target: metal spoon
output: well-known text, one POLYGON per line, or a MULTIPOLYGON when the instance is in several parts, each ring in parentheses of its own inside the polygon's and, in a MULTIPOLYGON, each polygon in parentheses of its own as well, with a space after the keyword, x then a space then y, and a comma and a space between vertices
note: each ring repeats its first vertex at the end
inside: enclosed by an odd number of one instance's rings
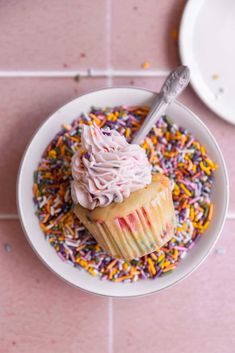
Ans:
POLYGON ((140 144, 154 125, 155 125, 157 121, 165 112, 168 105, 174 101, 179 94, 185 89, 189 82, 190 78, 190 69, 186 66, 180 66, 172 71, 166 79, 162 86, 162 87, 153 105, 153 106, 139 130, 133 138, 132 143, 136 144, 140 144))

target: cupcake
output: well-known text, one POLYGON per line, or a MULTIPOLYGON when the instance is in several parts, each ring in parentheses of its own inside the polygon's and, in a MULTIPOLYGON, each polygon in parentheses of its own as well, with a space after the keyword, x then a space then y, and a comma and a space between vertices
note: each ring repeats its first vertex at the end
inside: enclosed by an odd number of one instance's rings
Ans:
POLYGON ((175 222, 175 216, 169 179, 161 174, 151 175, 151 166, 143 149, 138 145, 130 144, 115 130, 101 130, 96 125, 92 126, 83 125, 82 134, 82 148, 73 155, 72 162, 72 172, 73 180, 71 184, 71 194, 75 204, 74 211, 76 215, 104 250, 113 257, 118 258, 131 259, 143 256, 154 251, 162 246, 171 239, 174 234, 175 222))

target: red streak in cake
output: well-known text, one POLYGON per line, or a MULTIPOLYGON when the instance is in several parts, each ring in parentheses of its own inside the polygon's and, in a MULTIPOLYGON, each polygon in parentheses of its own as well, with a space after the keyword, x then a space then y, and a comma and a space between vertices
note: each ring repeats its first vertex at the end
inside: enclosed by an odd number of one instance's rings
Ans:
POLYGON ((148 217, 146 210, 142 207, 141 209, 144 217, 146 221, 148 226, 150 227, 151 225, 151 223, 148 217))
POLYGON ((98 224, 102 224, 104 222, 101 220, 96 220, 97 225, 98 224))
POLYGON ((132 213, 128 215, 128 219, 132 226, 135 228, 136 224, 136 218, 134 214, 132 213))
POLYGON ((117 219, 121 228, 127 228, 127 226, 126 222, 124 218, 118 217, 117 219))

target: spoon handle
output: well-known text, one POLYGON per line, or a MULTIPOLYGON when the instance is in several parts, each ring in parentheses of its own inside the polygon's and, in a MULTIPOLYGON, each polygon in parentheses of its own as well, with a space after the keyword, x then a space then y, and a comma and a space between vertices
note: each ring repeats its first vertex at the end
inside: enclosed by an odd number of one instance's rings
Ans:
POLYGON ((185 88, 188 85, 190 77, 190 72, 188 66, 180 66, 172 71, 166 79, 162 86, 160 91, 156 98, 152 108, 149 113, 139 130, 133 138, 132 143, 136 144, 140 144, 154 125, 155 125, 157 121, 165 112, 169 104, 173 102, 176 98, 185 88))

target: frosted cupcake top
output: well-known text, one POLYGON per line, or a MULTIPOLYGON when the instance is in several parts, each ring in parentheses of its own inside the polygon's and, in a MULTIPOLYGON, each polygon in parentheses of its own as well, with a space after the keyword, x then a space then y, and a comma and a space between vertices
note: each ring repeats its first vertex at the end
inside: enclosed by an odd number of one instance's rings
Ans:
POLYGON ((73 155, 72 162, 72 173, 73 179, 71 186, 72 197, 75 204, 78 203, 84 207, 92 210, 96 207, 105 207, 113 202, 120 202, 129 197, 130 193, 142 188, 151 183, 151 166, 148 160, 145 152, 139 145, 127 143, 124 137, 120 135, 117 131, 108 129, 102 130, 95 125, 91 126, 84 125, 82 132, 82 148, 73 155))

